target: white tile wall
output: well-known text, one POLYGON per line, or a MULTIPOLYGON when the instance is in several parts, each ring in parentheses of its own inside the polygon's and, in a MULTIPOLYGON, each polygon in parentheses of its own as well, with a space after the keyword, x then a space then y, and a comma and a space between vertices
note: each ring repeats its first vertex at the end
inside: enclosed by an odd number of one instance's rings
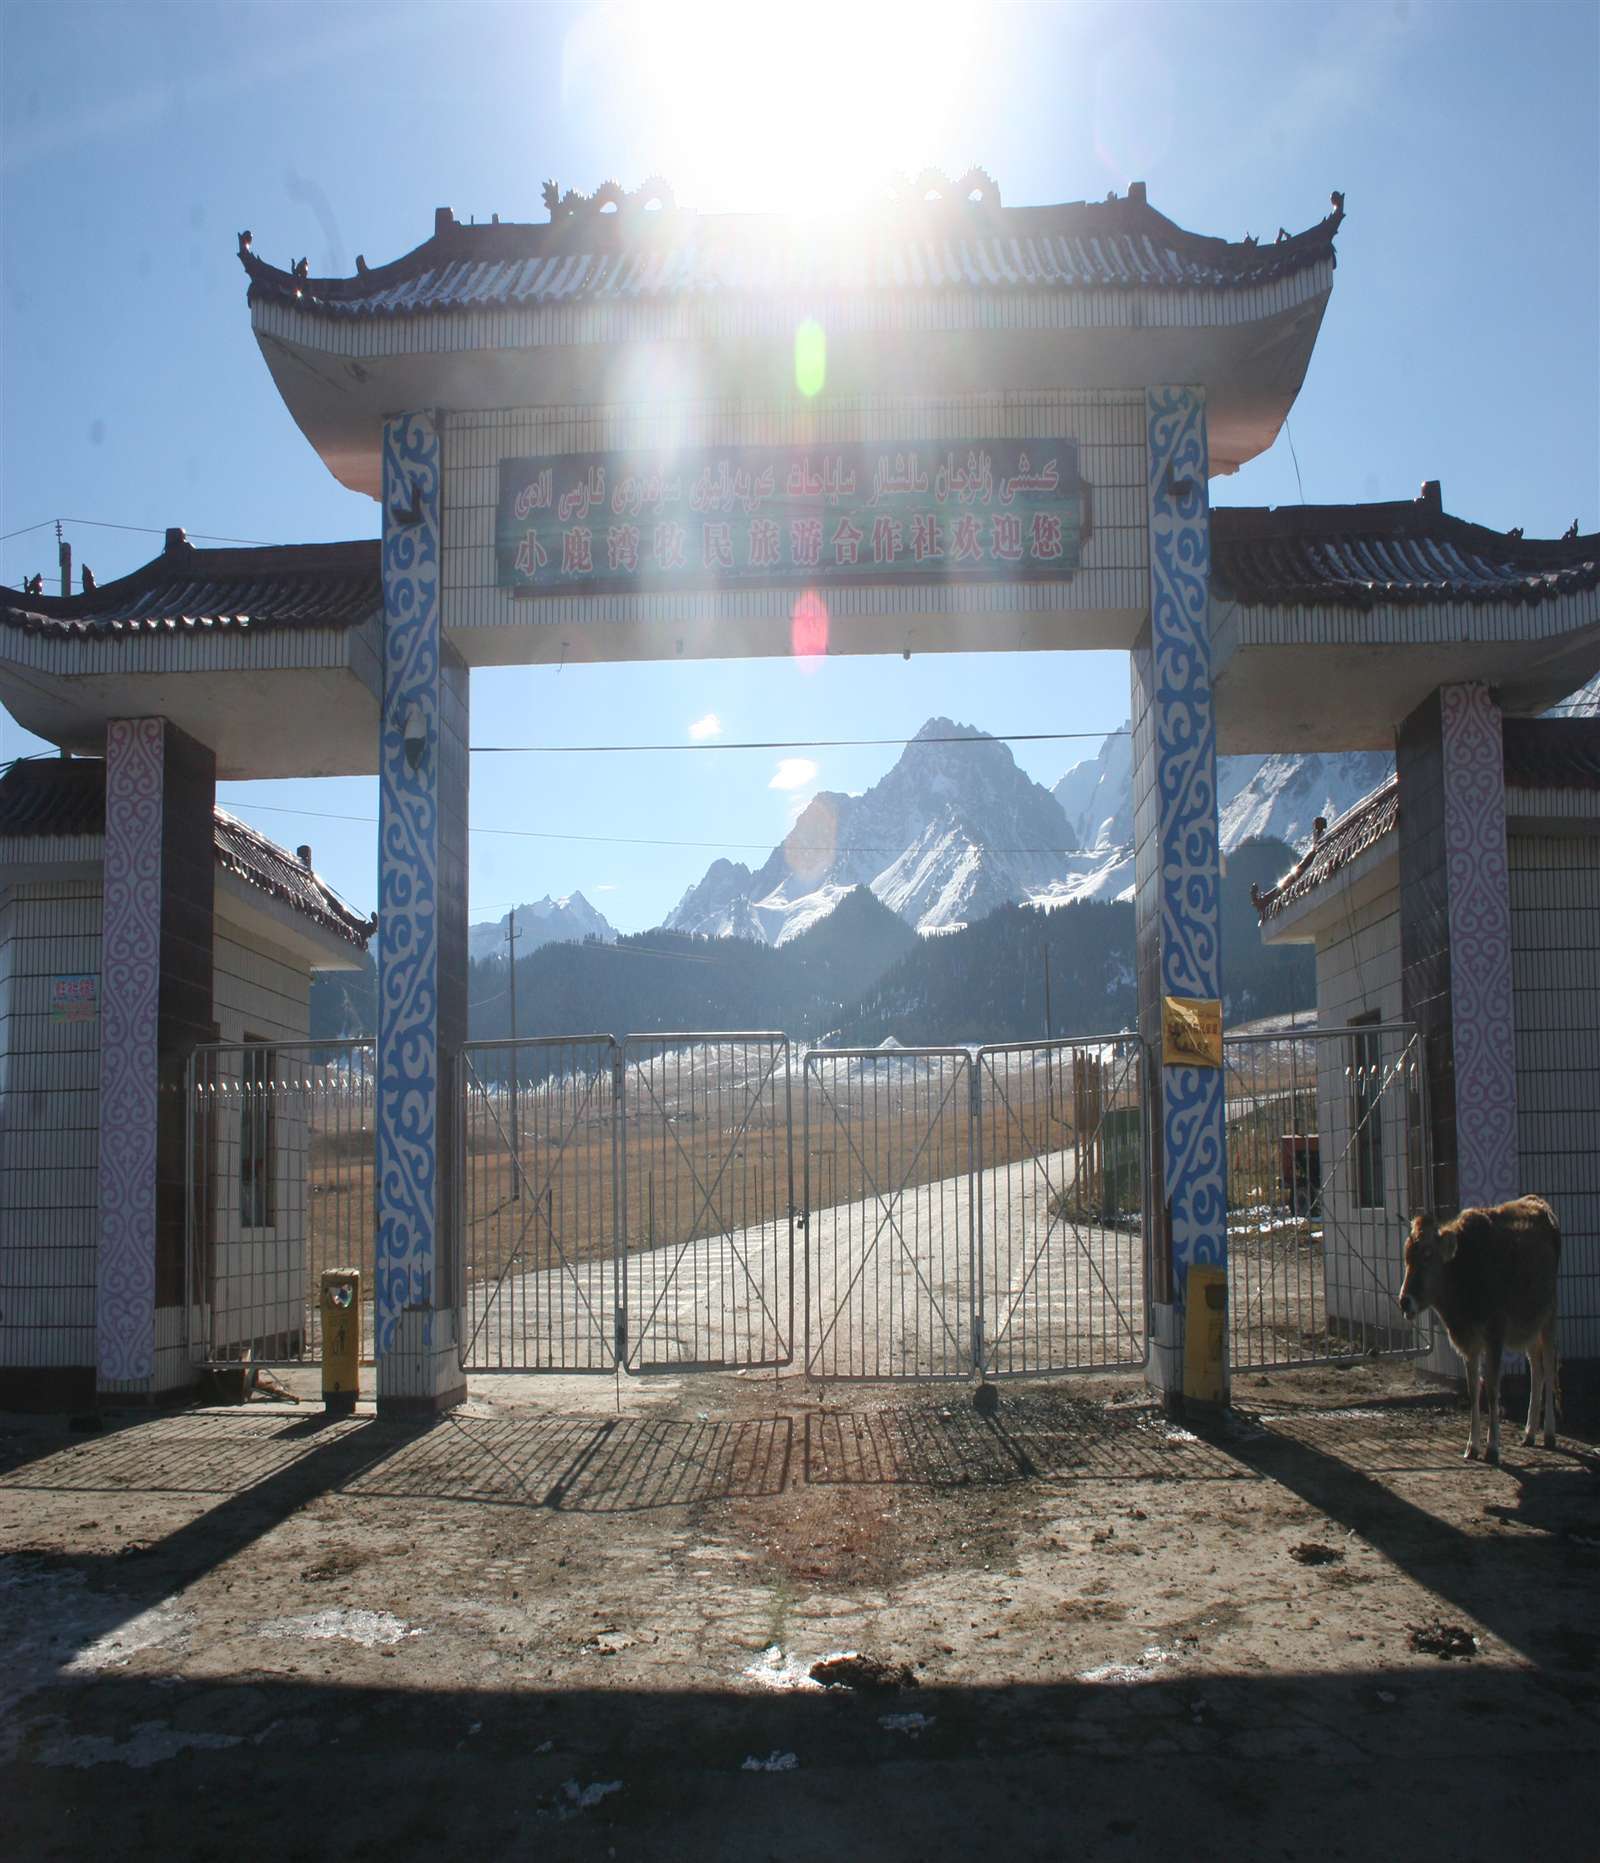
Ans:
POLYGON ((1592 834, 1513 833, 1508 836, 1512 914, 1514 1011, 1518 1099, 1518 1144, 1524 1190, 1547 1197, 1562 1226, 1561 1349, 1565 1357, 1600 1357, 1600 838, 1592 834))
MULTIPOLYGON (((1393 1305, 1403 1276, 1403 1247, 1410 1216, 1406 1169, 1407 1109, 1400 1037, 1376 1036, 1383 1086, 1376 1115, 1381 1142, 1383 1205, 1359 1207, 1356 1196, 1354 1115, 1349 1067, 1356 1055, 1352 1044, 1341 1039, 1317 1043, 1319 1140, 1329 1309, 1339 1318, 1399 1333, 1402 1323, 1393 1305)), ((1378 895, 1345 910, 1335 928, 1318 942, 1316 957, 1318 1025, 1329 1030, 1375 1013, 1381 1022, 1400 1022, 1402 1009, 1398 875, 1378 895)))
MULTIPOLYGON (((97 878, 24 882, 0 889, 0 1366, 94 1366, 94 1309, 98 1211, 99 1023, 51 1023, 48 980, 66 972, 99 974, 101 956, 101 890, 97 878)), ((240 1040, 248 1032, 287 1042, 306 1038, 309 1027, 309 973, 286 953, 221 922, 215 938, 213 1000, 223 1039, 240 1040)), ((191 1377, 185 1313, 174 1306, 157 1311, 156 1371, 150 1384, 112 1387, 112 1394, 137 1395, 177 1388, 191 1377)), ((298 1155, 291 1131, 280 1148, 286 1159, 298 1155)))
POLYGON ((49 979, 61 974, 100 972, 101 900, 97 878, 21 882, 0 890, 0 1366, 93 1366, 94 1358, 95 1255, 98 1225, 98 1023, 52 1023, 49 1013, 49 979))
POLYGON ((214 938, 213 1011, 222 1041, 238 1042, 248 1035, 262 1035, 285 1041, 305 1039, 309 1033, 310 973, 293 958, 263 941, 248 939, 242 931, 219 920, 214 938))

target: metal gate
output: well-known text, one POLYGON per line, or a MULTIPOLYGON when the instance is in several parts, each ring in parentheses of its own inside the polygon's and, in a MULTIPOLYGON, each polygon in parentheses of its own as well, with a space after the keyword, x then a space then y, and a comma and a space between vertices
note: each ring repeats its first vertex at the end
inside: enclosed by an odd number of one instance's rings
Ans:
POLYGON ((977 1058, 974 1163, 978 1211, 977 1358, 989 1378, 1082 1370, 1140 1367, 1146 1356, 1147 1325, 1142 1218, 1142 1068, 1139 1042, 1129 1039, 1018 1044, 980 1048, 977 1058))
POLYGON ((805 1056, 806 1369, 820 1379, 1001 1378, 1143 1364, 1147 1331, 1141 1204, 1141 1070, 1139 1045, 1132 1037, 963 1048, 816 1050, 805 1056))
MULTIPOLYGON (((999 1378, 1141 1365, 1146 1341, 1141 1047, 1131 1036, 975 1048, 812 1050, 803 1058, 805 1368, 817 1379, 999 1378)), ((460 1288, 465 1369, 594 1372, 778 1367, 795 1358, 793 1117, 789 1043, 781 1034, 678 1034, 467 1043, 462 1055, 460 1288)), ((1425 1204, 1429 1170, 1426 1082, 1419 1037, 1409 1025, 1373 1022, 1225 1038, 1230 1356, 1238 1371, 1430 1351, 1432 1332, 1402 1322, 1395 1308, 1408 1211, 1425 1204)), ((186 1274, 191 1354, 206 1364, 300 1362, 320 1355, 317 1289, 324 1269, 363 1271, 363 1338, 372 1341, 375 1067, 373 1041, 208 1044, 189 1061, 186 1274)))
POLYGON ((324 1269, 360 1268, 364 1295, 363 1336, 370 1350, 374 1216, 375 1044, 357 1041, 211 1044, 195 1049, 187 1068, 186 1284, 191 1357, 206 1364, 303 1362, 320 1357, 319 1289, 324 1269))
POLYGON ((976 1265, 972 1174, 971 1056, 965 1049, 812 1050, 804 1058, 806 1370, 821 1379, 967 1378, 972 1374, 976 1265))
POLYGON ((629 1035, 624 1044, 618 1264, 626 1313, 624 1366, 637 1372, 780 1366, 793 1360, 793 1199, 789 1043, 781 1033, 629 1035))
POLYGON ((1396 1307, 1410 1210, 1425 1207, 1430 1176, 1426 1081, 1420 1037, 1412 1026, 1371 1021, 1339 1027, 1224 1038, 1227 1137, 1230 1358, 1235 1370, 1277 1368, 1379 1355, 1418 1356, 1432 1349, 1432 1328, 1405 1323, 1396 1307))
POLYGON ((465 1369, 612 1373, 747 1368, 787 1364, 793 1356, 793 1211, 789 1047, 784 1036, 765 1032, 536 1039, 466 1044, 463 1065, 465 1369))
POLYGON ((609 1372, 614 1368, 623 1298, 616 1260, 620 1046, 608 1035, 466 1043, 462 1051, 463 1235, 463 1367, 478 1370, 609 1372))

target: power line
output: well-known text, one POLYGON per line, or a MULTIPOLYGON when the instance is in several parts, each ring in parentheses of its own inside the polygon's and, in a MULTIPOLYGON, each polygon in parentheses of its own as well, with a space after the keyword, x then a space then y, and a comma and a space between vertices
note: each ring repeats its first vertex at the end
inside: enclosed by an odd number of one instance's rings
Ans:
MULTIPOLYGON (((163 528, 70 517, 45 519, 0 536, 0 544, 55 524, 74 525, 161 536, 166 534, 163 528)), ((186 536, 198 538, 203 541, 227 543, 257 547, 271 547, 262 540, 246 539, 209 533, 185 532, 186 536)))
POLYGON ((984 734, 977 736, 946 734, 908 738, 871 738, 816 740, 564 745, 470 745, 471 754, 588 754, 781 750, 908 747, 916 744, 1050 742, 1099 739, 1132 735, 1127 728, 1106 731, 984 734))
MULTIPOLYGON (((647 837, 591 835, 469 826, 468 834, 572 842, 711 850, 730 848, 771 852, 774 843, 727 840, 687 840, 647 837)), ((250 804, 229 800, 227 808, 319 819, 330 819, 376 825, 375 816, 295 809, 276 805, 250 804)), ((896 855, 906 852, 904 848, 859 846, 839 847, 796 845, 782 839, 778 844, 790 852, 836 856, 857 854, 896 855)), ((1066 855, 1080 850, 1063 848, 1017 848, 999 847, 968 840, 967 845, 981 852, 1010 855, 1066 855)))

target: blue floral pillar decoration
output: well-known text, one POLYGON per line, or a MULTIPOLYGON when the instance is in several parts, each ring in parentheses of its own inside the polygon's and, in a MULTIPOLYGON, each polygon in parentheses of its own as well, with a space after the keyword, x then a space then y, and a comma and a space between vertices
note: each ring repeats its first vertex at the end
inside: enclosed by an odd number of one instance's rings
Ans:
POLYGON ((380 746, 376 1215, 374 1344, 380 1410, 442 1409, 463 1395, 452 1259, 454 1216, 452 1031, 440 1008, 456 992, 441 960, 452 948, 451 919, 464 916, 464 851, 466 806, 465 671, 442 639, 440 596, 440 447, 432 417, 414 412, 386 422, 383 441, 384 694, 380 746))
POLYGON ((1149 624, 1133 654, 1136 950, 1141 1028, 1150 1070, 1145 1213, 1152 1320, 1151 1378, 1166 1392, 1182 1390, 1181 1319, 1188 1268, 1197 1263, 1226 1265, 1224 1080, 1220 1069, 1162 1064, 1162 997, 1220 999, 1219 874, 1215 728, 1208 611, 1210 566, 1207 430, 1204 396, 1196 389, 1168 387, 1147 392, 1148 524, 1151 588, 1149 624))

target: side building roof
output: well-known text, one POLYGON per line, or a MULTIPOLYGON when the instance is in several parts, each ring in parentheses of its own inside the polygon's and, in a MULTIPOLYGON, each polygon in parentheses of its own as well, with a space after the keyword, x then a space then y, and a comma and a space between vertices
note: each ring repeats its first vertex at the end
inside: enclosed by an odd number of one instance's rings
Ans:
POLYGON ((1379 604, 1533 603, 1600 587, 1600 534, 1578 535, 1575 529, 1561 539, 1527 539, 1518 530, 1504 535, 1444 512, 1439 482, 1429 481, 1415 501, 1267 508, 1218 506, 1212 513, 1214 599, 1245 605, 1373 607, 1379 604))
MULTIPOLYGON (((218 806, 214 809, 213 847, 217 865, 359 950, 365 950, 377 922, 357 915, 308 863, 218 806)), ((41 758, 17 761, 0 776, 0 836, 23 839, 103 834, 105 824, 105 765, 95 758, 41 758)))
POLYGON ((253 632, 286 628, 344 629, 359 626, 382 613, 380 546, 376 539, 336 543, 200 549, 188 542, 182 529, 169 529, 163 552, 128 575, 88 591, 61 596, 0 591, 0 626, 60 637, 169 635, 229 630, 253 632))

